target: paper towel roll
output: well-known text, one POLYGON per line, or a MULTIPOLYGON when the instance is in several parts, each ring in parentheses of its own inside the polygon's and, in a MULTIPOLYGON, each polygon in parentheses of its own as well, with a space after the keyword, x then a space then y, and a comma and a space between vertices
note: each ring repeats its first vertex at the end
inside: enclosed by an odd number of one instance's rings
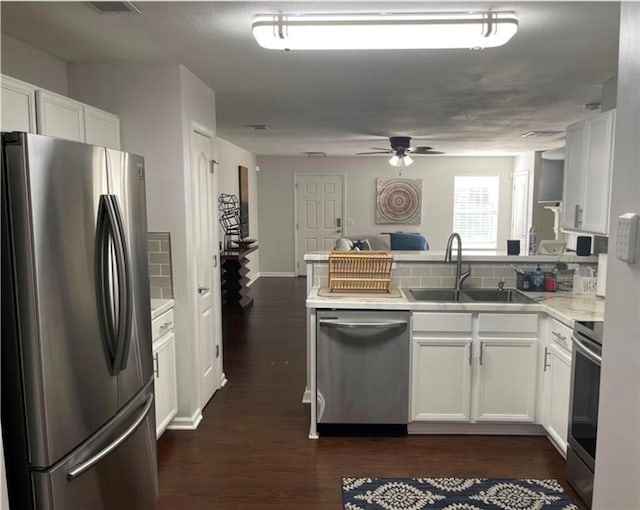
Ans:
POLYGON ((596 294, 603 297, 605 296, 606 286, 607 256, 607 254, 598 254, 598 262, 597 285, 596 294))

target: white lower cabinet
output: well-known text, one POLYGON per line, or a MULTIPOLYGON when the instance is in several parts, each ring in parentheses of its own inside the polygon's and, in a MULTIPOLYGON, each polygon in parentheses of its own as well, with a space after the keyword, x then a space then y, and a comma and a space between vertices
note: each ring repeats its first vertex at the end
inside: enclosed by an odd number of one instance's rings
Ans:
POLYGON ((548 344, 545 349, 544 374, 543 424, 549 436, 561 451, 566 455, 569 414, 571 368, 571 353, 570 349, 571 333, 570 329, 554 320, 553 319, 550 327, 551 333, 548 344))
POLYGON ((475 421, 521 422, 533 423, 535 419, 536 389, 537 339, 515 338, 507 339, 488 339, 479 341, 479 359, 477 383, 477 406, 475 416, 475 421))
POLYGON ((506 314, 435 313, 413 313, 411 413, 412 421, 440 422, 508 422, 533 423, 535 419, 536 399, 536 375, 538 344, 538 314, 506 314))
POLYGON ((411 413, 413 421, 461 421, 466 422, 470 421, 471 389, 471 338, 466 339, 413 338, 413 371, 412 400, 411 413))
POLYGON ((173 310, 171 309, 152 320, 154 385, 156 428, 156 434, 159 438, 177 413, 177 385, 176 368, 175 335, 173 329, 174 324, 173 317, 173 310))

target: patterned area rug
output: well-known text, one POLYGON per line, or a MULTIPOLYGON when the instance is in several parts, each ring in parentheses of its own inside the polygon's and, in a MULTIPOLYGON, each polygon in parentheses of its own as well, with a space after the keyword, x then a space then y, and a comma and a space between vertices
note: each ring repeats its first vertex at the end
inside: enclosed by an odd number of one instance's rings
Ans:
POLYGON ((557 480, 523 479, 453 478, 342 478, 343 510, 541 510, 579 510, 557 480))

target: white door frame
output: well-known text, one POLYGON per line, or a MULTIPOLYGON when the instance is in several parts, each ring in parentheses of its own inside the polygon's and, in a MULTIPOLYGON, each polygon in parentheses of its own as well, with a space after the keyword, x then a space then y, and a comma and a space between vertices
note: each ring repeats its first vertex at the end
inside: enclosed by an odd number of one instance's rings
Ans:
POLYGON ((298 222, 298 180, 299 176, 332 177, 338 176, 342 178, 342 208, 341 212, 342 224, 342 237, 346 236, 346 230, 347 220, 345 216, 347 201, 347 182, 346 173, 333 173, 329 172, 319 173, 296 172, 294 175, 294 183, 293 187, 294 199, 294 219, 293 223, 294 237, 294 267, 293 276, 306 275, 306 268, 298 268, 297 265, 299 257, 299 229, 297 228, 298 222))

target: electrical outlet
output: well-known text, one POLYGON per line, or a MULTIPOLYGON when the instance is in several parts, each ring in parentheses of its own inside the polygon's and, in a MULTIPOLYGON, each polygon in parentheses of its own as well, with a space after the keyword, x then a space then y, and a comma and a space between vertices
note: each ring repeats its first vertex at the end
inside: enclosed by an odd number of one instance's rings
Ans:
POLYGON ((617 258, 628 263, 634 263, 635 259, 637 242, 639 215, 632 213, 627 213, 618 217, 617 221, 616 232, 615 254, 617 258))

